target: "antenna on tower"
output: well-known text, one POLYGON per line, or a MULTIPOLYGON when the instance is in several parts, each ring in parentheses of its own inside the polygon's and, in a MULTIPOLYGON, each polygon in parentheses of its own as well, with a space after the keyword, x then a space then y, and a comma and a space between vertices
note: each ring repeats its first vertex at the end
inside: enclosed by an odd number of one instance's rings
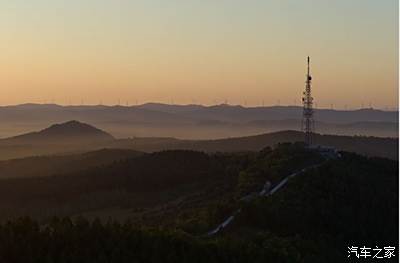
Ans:
POLYGON ((310 74, 310 59, 308 55, 307 60, 307 70, 306 83, 305 90, 303 93, 302 104, 303 102, 303 110, 302 129, 305 133, 305 145, 308 147, 312 144, 313 140, 312 136, 314 128, 313 109, 313 98, 311 95, 311 82, 312 78, 310 74))

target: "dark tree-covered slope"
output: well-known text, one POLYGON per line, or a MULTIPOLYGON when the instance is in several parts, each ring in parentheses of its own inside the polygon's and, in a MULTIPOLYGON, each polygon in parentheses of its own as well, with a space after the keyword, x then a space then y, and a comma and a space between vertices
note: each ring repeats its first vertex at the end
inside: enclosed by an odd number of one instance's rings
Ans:
MULTIPOLYGON (((148 199, 156 197, 163 199, 166 192, 175 195, 168 204, 163 203, 147 210, 136 211, 136 217, 126 223, 116 220, 119 210, 106 210, 110 220, 87 220, 80 217, 34 221, 24 218, 0 223, 0 262, 305 262, 348 262, 347 246, 396 246, 398 242, 398 163, 389 159, 364 157, 353 153, 341 152, 342 158, 324 161, 317 153, 304 148, 302 144, 285 143, 256 153, 212 154, 188 151, 168 151, 143 155, 104 166, 58 176, 26 179, 0 180, 0 198, 2 206, 12 203, 16 206, 28 203, 33 208, 46 210, 50 207, 68 204, 74 208, 75 215, 84 214, 87 209, 98 209, 98 205, 125 207, 125 211, 135 209, 125 198, 133 194, 148 199), (269 180, 275 185, 291 173, 312 166, 317 163, 321 164, 291 178, 285 186, 271 196, 254 198, 246 203, 239 198, 248 192, 259 191, 265 181, 269 180), (236 214, 234 221, 215 236, 205 237, 205 233, 240 207, 242 212, 236 214), (81 206, 97 193, 93 206, 81 206), (119 193, 118 199, 108 193, 119 193), (129 194, 120 195, 123 190, 129 194)), ((398 258, 393 258, 385 262, 396 262, 398 258)), ((58 215, 68 214, 67 208, 58 215)))
POLYGON ((347 246, 365 246, 369 247, 393 245, 398 244, 398 167, 396 162, 384 159, 362 157, 354 154, 344 153, 341 159, 329 161, 324 165, 300 175, 289 181, 288 185, 279 192, 266 199, 259 199, 245 206, 227 234, 246 236, 253 240, 259 232, 266 237, 272 236, 292 242, 288 246, 298 253, 300 261, 309 262, 317 257, 321 262, 342 262, 347 255, 347 246))

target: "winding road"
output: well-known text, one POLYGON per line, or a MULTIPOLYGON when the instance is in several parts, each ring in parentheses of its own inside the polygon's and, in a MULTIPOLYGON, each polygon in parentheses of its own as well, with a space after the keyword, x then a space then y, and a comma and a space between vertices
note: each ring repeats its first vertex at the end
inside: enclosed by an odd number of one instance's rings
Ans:
MULTIPOLYGON (((261 196, 266 197, 272 195, 280 189, 292 178, 298 175, 307 171, 318 167, 322 165, 326 160, 321 163, 312 165, 302 169, 289 175, 277 184, 271 189, 271 181, 266 181, 262 190, 258 193, 254 193, 244 196, 239 200, 247 202, 261 196)), ((241 212, 241 209, 239 208, 230 216, 221 223, 214 229, 206 233, 206 236, 212 236, 218 233, 225 228, 234 220, 235 216, 241 212)), ((338 153, 334 152, 328 156, 326 155, 324 156, 328 159, 340 158, 342 156, 338 153)))

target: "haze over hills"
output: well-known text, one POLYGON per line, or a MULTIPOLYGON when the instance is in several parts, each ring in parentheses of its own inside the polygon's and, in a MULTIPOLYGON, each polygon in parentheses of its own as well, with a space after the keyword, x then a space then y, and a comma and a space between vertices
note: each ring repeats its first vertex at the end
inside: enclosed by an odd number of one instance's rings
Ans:
MULTIPOLYGON (((302 108, 297 106, 244 107, 224 104, 211 106, 193 105, 173 105, 153 103, 134 106, 106 106, 102 105, 90 106, 63 106, 52 104, 26 104, 0 107, 0 119, 1 137, 8 137, 34 130, 56 123, 68 121, 72 119, 93 124, 97 127, 108 131, 117 138, 123 138, 135 136, 144 137, 173 137, 185 139, 211 139, 244 136, 283 130, 300 130, 301 124, 302 108)), ((383 137, 398 137, 398 111, 384 111, 373 109, 350 110, 346 111, 325 109, 315 109, 315 117, 317 128, 317 132, 327 134, 376 136, 383 137)))
POLYGON ((35 155, 57 154, 80 151, 87 151, 102 148, 102 145, 107 145, 111 143, 115 140, 114 137, 107 133, 90 125, 76 121, 70 121, 60 124, 54 124, 49 127, 36 132, 32 132, 4 139, 0 139, 0 160, 25 157, 35 155))
POLYGON ((40 1, 0 1, 1 40, 0 99, 0 263, 313 263, 372 262, 377 258, 385 262, 399 262, 399 90, 398 1, 303 0, 207 1, 108 1, 102 0, 40 1))
POLYGON ((101 143, 106 141, 110 141, 114 140, 113 136, 105 132, 90 125, 73 120, 60 124, 54 124, 49 127, 37 132, 32 132, 25 134, 17 136, 12 137, 7 139, 0 140, 0 145, 1 143, 20 144, 74 144, 101 143))
MULTIPOLYGON (((70 121, 60 124, 55 124, 38 132, 34 132, 0 140, 0 160, 26 157, 34 155, 41 155, 75 153, 96 150, 104 148, 121 149, 128 149, 146 152, 153 152, 165 150, 192 150, 210 152, 233 152, 258 151, 267 146, 273 146, 278 143, 303 141, 304 133, 297 131, 281 131, 257 135, 211 140, 185 140, 168 137, 140 137, 121 139, 116 139, 106 132, 93 126, 76 121, 70 121)), ((386 138, 355 136, 349 136, 327 135, 315 134, 315 143, 321 145, 334 147, 340 150, 350 151, 365 155, 385 157, 393 159, 398 159, 398 138, 386 138)))

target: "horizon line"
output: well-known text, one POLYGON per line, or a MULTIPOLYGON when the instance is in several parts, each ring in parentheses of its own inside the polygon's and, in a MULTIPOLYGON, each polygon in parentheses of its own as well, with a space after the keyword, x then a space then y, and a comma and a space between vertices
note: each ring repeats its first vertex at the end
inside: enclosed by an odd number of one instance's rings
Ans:
MULTIPOLYGON (((171 106, 185 107, 186 106, 194 106, 208 108, 220 106, 235 107, 240 107, 245 109, 264 108, 291 108, 289 107, 303 108, 303 105, 285 104, 261 105, 251 105, 251 106, 240 104, 218 103, 220 104, 204 104, 190 103, 186 104, 155 102, 147 102, 140 104, 106 104, 102 103, 94 104, 69 104, 47 103, 28 102, 26 103, 12 104, 0 105, 0 108, 7 107, 14 107, 30 105, 45 106, 71 107, 94 107, 98 106, 109 107, 117 107, 130 108, 141 107, 152 104, 156 105, 171 106)), ((387 112, 399 111, 399 108, 388 107, 382 108, 376 108, 371 106, 367 107, 338 107, 336 108, 331 106, 329 107, 313 107, 313 109, 318 110, 346 111, 372 110, 382 111, 387 112)))

